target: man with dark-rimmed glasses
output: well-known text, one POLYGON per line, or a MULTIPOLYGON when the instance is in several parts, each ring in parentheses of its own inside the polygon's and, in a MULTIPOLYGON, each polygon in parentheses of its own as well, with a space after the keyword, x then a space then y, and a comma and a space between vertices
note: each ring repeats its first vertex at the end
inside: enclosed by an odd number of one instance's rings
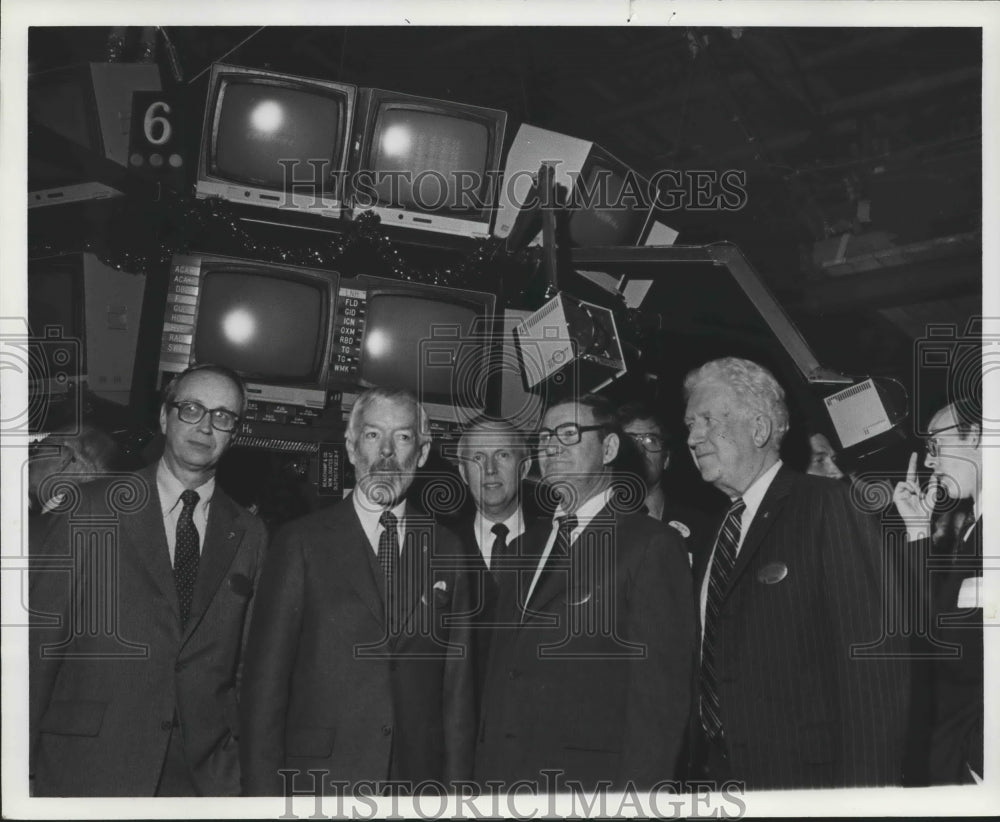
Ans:
POLYGON ((208 364, 190 367, 169 383, 160 412, 160 426, 165 438, 162 459, 134 475, 113 475, 80 487, 33 532, 30 604, 35 621, 30 636, 31 726, 31 772, 36 796, 181 796, 239 794, 238 689, 247 629, 266 544, 265 526, 215 486, 216 466, 231 444, 246 403, 240 376, 226 368, 208 364))
POLYGON ((905 524, 913 568, 918 572, 910 579, 925 610, 933 658, 931 665, 931 732, 926 767, 932 784, 972 783, 983 780, 984 701, 983 666, 983 618, 982 427, 979 403, 964 397, 941 408, 932 418, 925 439, 926 455, 924 465, 933 471, 928 484, 922 491, 917 475, 918 453, 911 454, 906 479, 895 487, 894 502, 905 524), (972 500, 974 523, 965 529, 950 555, 936 555, 931 544, 931 519, 936 504, 953 504, 964 499, 972 500))
POLYGON ((603 397, 589 395, 548 408, 536 439, 542 482, 558 503, 553 520, 529 528, 524 538, 523 568, 502 581, 498 604, 498 628, 492 640, 476 762, 476 779, 483 783, 530 784, 540 792, 593 788, 603 780, 617 790, 648 790, 659 781, 673 779, 684 732, 690 691, 695 630, 691 579, 683 543, 676 531, 636 511, 638 500, 616 499, 612 470, 623 436, 612 408, 603 397))

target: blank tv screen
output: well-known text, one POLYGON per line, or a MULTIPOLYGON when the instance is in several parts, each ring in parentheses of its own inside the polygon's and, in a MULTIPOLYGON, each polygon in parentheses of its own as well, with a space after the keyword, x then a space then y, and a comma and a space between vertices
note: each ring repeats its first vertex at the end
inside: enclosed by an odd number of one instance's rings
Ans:
POLYGON ((409 389, 422 398, 469 400, 474 404, 481 404, 481 396, 470 397, 469 392, 476 393, 477 389, 469 384, 470 378, 477 378, 483 350, 471 344, 434 342, 435 357, 428 363, 421 362, 434 327, 460 326, 460 336, 468 336, 478 315, 476 308, 472 305, 410 295, 375 294, 369 296, 361 361, 361 380, 369 385, 409 389), (451 366, 440 355, 445 349, 448 353, 451 366))
POLYGON ((296 180, 312 180, 320 175, 324 181, 324 191, 329 193, 335 169, 333 163, 342 139, 344 102, 336 95, 257 82, 228 81, 221 88, 221 103, 211 164, 214 175, 228 180, 280 191, 290 190, 292 179, 286 179, 285 167, 279 161, 298 160, 294 173, 296 180), (321 163, 319 172, 307 164, 309 160, 321 163))
POLYGON ((648 208, 627 208, 636 202, 627 189, 622 208, 606 207, 618 203, 625 183, 625 176, 617 170, 594 166, 581 179, 581 184, 587 188, 593 207, 583 207, 573 212, 569 224, 570 237, 573 245, 579 247, 597 247, 635 244, 639 238, 647 218, 648 208))
POLYGON ((76 341, 78 346, 58 347, 60 351, 69 353, 72 361, 56 363, 53 358, 55 346, 42 342, 32 342, 28 345, 39 373, 31 372, 31 377, 53 375, 60 372, 78 374, 83 364, 74 356, 85 351, 85 325, 81 289, 81 267, 59 259, 30 261, 28 277, 28 321, 32 339, 47 337, 46 329, 57 328, 59 336, 76 341), (43 374, 41 362, 45 363, 43 374))
POLYGON ((283 278, 279 275, 233 270, 219 270, 206 273, 203 278, 194 341, 195 361, 219 363, 234 369, 245 377, 273 383, 314 382, 320 377, 328 294, 321 285, 283 278))
POLYGON ((376 173, 375 188, 380 202, 412 210, 459 212, 478 211, 486 184, 486 172, 490 142, 490 131, 483 122, 463 117, 397 107, 387 107, 381 112, 372 150, 372 171, 376 173), (380 173, 402 173, 394 187, 392 177, 378 177, 380 173), (461 184, 463 177, 474 182, 468 182, 461 184))
MULTIPOLYGON (((28 104, 30 119, 89 150, 96 151, 100 146, 100 137, 95 133, 96 115, 91 110, 92 95, 88 87, 89 81, 82 73, 59 73, 58 76, 33 82, 29 85, 28 104)), ((73 167, 75 163, 67 158, 56 159, 31 153, 28 162, 29 190, 37 190, 82 181, 83 175, 73 167)))

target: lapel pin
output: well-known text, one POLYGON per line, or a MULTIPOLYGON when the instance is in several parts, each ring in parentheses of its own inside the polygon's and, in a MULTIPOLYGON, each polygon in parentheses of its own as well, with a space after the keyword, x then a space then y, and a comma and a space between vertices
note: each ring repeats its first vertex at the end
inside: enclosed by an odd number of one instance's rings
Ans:
POLYGON ((227 539, 231 539, 235 537, 235 531, 229 531, 227 535, 227 539))
POLYGON ((765 584, 774 584, 779 582, 787 576, 788 572, 788 568, 786 564, 782 562, 773 562, 764 566, 758 571, 757 576, 758 581, 765 584))

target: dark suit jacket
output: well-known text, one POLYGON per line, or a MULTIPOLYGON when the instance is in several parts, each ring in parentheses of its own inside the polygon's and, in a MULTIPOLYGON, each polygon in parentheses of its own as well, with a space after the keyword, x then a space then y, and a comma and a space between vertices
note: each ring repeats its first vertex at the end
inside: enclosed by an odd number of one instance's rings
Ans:
POLYGON ((609 780, 619 789, 631 781, 640 789, 673 777, 687 719, 695 620, 686 552, 678 532, 643 514, 620 514, 607 507, 585 529, 571 548, 569 565, 541 579, 521 624, 521 606, 551 530, 550 522, 534 526, 525 534, 523 571, 502 581, 497 617, 508 623, 493 635, 476 762, 476 781, 500 780, 509 785, 522 778, 534 782, 543 793, 567 788, 546 783, 542 769, 562 769, 564 778, 592 788, 601 780, 609 780))
POLYGON ((981 517, 973 527, 967 538, 957 543, 953 555, 934 554, 928 539, 907 547, 916 558, 916 573, 926 569, 925 583, 915 589, 927 593, 928 635, 919 648, 930 658, 930 749, 927 761, 930 781, 935 784, 970 783, 972 779, 968 769, 970 765, 978 774, 983 775, 984 672, 983 657, 983 607, 959 607, 959 595, 964 580, 983 576, 983 525, 981 517))
MULTIPOLYGON (((499 579, 505 572, 496 567, 492 570, 488 568, 479 547, 475 532, 475 515, 458 521, 455 526, 455 533, 459 538, 466 557, 472 585, 472 638, 474 646, 474 654, 477 710, 481 704, 485 686, 491 640, 493 635, 500 585, 499 579)), ((507 555, 517 557, 522 549, 524 533, 508 543, 507 555)), ((528 528, 533 522, 525 522, 528 528)))
POLYGON ((213 495, 190 617, 183 632, 153 465, 134 475, 103 479, 80 487, 67 513, 46 515, 32 525, 30 712, 34 793, 39 796, 152 796, 156 789, 175 713, 195 784, 202 795, 235 795, 239 793, 238 728, 238 692, 246 633, 266 544, 265 527, 217 487, 213 495))
MULTIPOLYGON (((284 785, 279 768, 326 770, 329 778, 353 785, 368 780, 450 781, 470 776, 474 725, 473 669, 469 635, 470 589, 457 536, 408 507, 400 569, 405 588, 403 629, 390 636, 386 623, 382 573, 350 499, 288 524, 276 537, 267 562, 249 642, 242 707, 244 727, 242 751, 244 792, 251 795, 282 795, 284 785)), ((311 779, 303 773, 294 784, 312 788, 311 779)))
MULTIPOLYGON (((783 465, 767 491, 746 535, 725 593, 715 647, 723 727, 733 776, 753 789, 856 786, 900 783, 909 689, 906 639, 898 635, 883 637, 885 590, 896 582, 883 572, 883 545, 876 522, 853 508, 846 484, 800 474, 783 465)), ((708 564, 707 552, 694 570, 698 597, 708 564)), ((693 733, 700 732, 697 688, 691 717, 693 733)))

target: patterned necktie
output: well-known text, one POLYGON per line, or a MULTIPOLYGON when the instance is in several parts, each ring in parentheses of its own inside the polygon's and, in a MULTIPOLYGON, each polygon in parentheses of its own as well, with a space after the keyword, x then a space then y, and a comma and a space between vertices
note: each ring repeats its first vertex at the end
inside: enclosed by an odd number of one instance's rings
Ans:
POLYGON ((546 582, 557 570, 564 572, 568 563, 571 534, 578 524, 578 519, 574 514, 556 518, 558 531, 551 550, 539 575, 531 594, 532 598, 542 589, 546 582))
POLYGON ((192 490, 185 490, 180 497, 183 506, 176 527, 174 567, 174 576, 179 602, 182 627, 186 625, 190 612, 200 559, 200 544, 199 535, 193 520, 193 512, 200 499, 198 493, 192 490))
POLYGON ((492 526, 491 531, 495 536, 491 550, 490 568, 494 575, 498 577, 498 573, 504 562, 506 553, 508 546, 507 541, 507 537, 509 533, 509 527, 502 523, 497 523, 492 526))
POLYGON ((715 641, 724 592, 734 566, 742 527, 742 515, 746 507, 742 499, 738 498, 731 505, 716 542, 710 573, 706 600, 705 619, 700 672, 700 710, 702 726, 710 740, 721 736, 723 728, 721 715, 715 655, 715 641))
POLYGON ((387 617, 387 623, 392 631, 398 617, 395 605, 398 598, 397 593, 399 558, 399 540, 397 528, 397 518, 391 511, 387 510, 382 513, 379 522, 384 529, 379 539, 378 552, 378 559, 384 575, 385 583, 387 617))

